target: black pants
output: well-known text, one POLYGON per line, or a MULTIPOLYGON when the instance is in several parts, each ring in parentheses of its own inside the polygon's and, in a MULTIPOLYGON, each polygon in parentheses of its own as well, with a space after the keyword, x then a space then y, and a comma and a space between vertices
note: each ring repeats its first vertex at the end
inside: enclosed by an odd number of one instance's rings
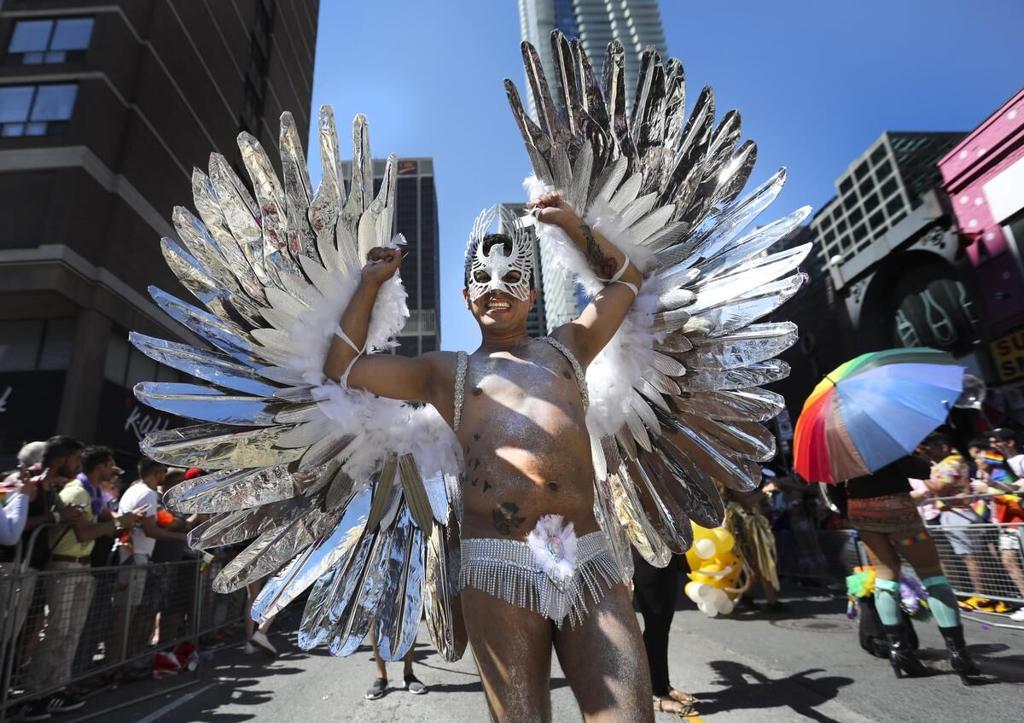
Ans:
POLYGON ((675 559, 665 568, 655 568, 634 553, 634 594, 637 607, 644 620, 643 638, 649 663, 653 694, 657 696, 667 696, 669 685, 668 660, 668 648, 670 628, 674 615, 680 581, 675 559))

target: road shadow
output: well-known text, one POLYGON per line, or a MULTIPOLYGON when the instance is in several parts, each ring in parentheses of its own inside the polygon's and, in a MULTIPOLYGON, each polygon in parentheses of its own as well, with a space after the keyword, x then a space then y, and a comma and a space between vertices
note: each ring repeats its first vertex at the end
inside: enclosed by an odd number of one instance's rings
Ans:
MULTIPOLYGON (((1002 643, 968 644, 968 650, 982 672, 996 679, 983 684, 1006 683, 1015 684, 1024 682, 1024 655, 999 655, 1012 649, 1010 645, 1002 643)), ((939 674, 955 675, 948 663, 948 654, 945 649, 935 648, 921 648, 917 655, 939 674)))
POLYGON ((709 662, 717 677, 713 684, 725 686, 723 690, 694 693, 701 701, 698 705, 699 713, 703 716, 730 711, 788 708, 797 714, 813 721, 830 722, 836 720, 814 709, 822 704, 837 697, 840 689, 853 683, 853 678, 838 676, 809 677, 815 674, 824 673, 823 669, 810 669, 792 674, 782 678, 773 679, 750 667, 734 661, 720 660, 709 662))

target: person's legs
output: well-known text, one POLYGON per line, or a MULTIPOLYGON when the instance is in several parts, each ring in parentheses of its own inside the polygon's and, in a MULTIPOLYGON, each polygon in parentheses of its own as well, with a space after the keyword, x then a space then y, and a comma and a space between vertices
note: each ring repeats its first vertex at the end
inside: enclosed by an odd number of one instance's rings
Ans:
POLYGON ((959 508, 952 510, 946 510, 941 513, 940 519, 947 538, 955 554, 961 558, 970 581, 973 592, 978 596, 983 596, 983 578, 978 559, 976 555, 978 545, 972 534, 971 525, 981 521, 973 511, 965 508, 959 508))
POLYGON ((675 587, 666 571, 654 567, 641 558, 635 560, 634 585, 634 596, 644 623, 643 632, 643 640, 647 655, 654 697, 667 697, 670 687, 668 664, 668 641, 671 623, 675 613, 675 587))
POLYGON ((936 621, 950 654, 950 663, 953 670, 959 674, 966 685, 972 683, 981 673, 967 651, 956 596, 942 570, 937 550, 930 536, 926 534, 922 538, 902 547, 901 552, 915 570, 929 594, 929 609, 936 621))
POLYGON ((1018 539, 1016 535, 1012 533, 1003 533, 1000 537, 1000 561, 1017 588, 1022 598, 1024 598, 1024 571, 1021 567, 1019 554, 1017 544, 1018 539))
POLYGON ((859 531, 860 537, 866 548, 870 562, 875 569, 876 575, 876 583, 875 606, 883 626, 898 626, 902 623, 899 608, 899 587, 898 580, 900 564, 899 556, 888 535, 883 533, 859 531), (891 585, 887 583, 895 583, 895 595, 891 585))
POLYGON ((279 653, 269 640, 267 634, 273 622, 272 617, 257 625, 251 616, 252 605, 262 589, 264 582, 258 581, 247 586, 247 600, 245 614, 246 652, 254 652, 257 648, 265 653, 276 657, 279 653))
POLYGON ((66 684, 71 677, 73 661, 93 592, 93 581, 88 567, 71 562, 50 562, 47 567, 45 582, 46 603, 49 613, 44 637, 32 660, 30 678, 35 689, 66 684))
MULTIPOLYGON (((468 637, 481 679, 492 719, 496 721, 551 721, 550 689, 550 668, 553 623, 546 618, 529 610, 513 606, 478 589, 466 586, 461 593, 461 601, 468 637)), ((645 708, 650 709, 649 689, 644 702, 645 708)), ((644 661, 644 679, 648 678, 644 661)))
POLYGON ((620 583, 610 588, 601 600, 593 603, 581 626, 571 627, 567 623, 553 636, 559 661, 584 715, 584 721, 653 721, 652 691, 648 665, 639 628, 626 587, 620 583))

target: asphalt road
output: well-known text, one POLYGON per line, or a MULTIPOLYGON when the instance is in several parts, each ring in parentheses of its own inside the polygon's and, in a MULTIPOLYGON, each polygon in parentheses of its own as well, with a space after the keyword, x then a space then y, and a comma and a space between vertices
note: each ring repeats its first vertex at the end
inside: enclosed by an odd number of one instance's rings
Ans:
MULTIPOLYGON (((924 659, 940 672, 928 679, 896 680, 886 662, 866 655, 857 644, 855 623, 846 619, 844 599, 799 594, 787 596, 791 610, 782 615, 750 614, 711 620, 694 610, 679 611, 674 622, 669 657, 674 684, 701 697, 700 718, 707 721, 928 721, 1021 721, 1024 690, 1024 633, 968 623, 970 648, 985 670, 1001 678, 998 684, 966 688, 945 667, 940 638, 932 623, 917 624, 924 659)), ((295 721, 485 721, 488 715, 470 654, 455 664, 446 663, 431 649, 424 629, 416 650, 416 673, 431 689, 421 697, 394 688, 378 701, 366 701, 362 695, 374 676, 370 650, 365 648, 346 660, 298 650, 288 632, 295 619, 285 619, 271 638, 283 653, 276 661, 245 653, 236 645, 206 656, 199 675, 133 684, 116 691, 98 691, 77 718, 116 723, 269 721, 276 723, 295 721), (126 703, 126 707, 111 711, 110 706, 126 703)), ((555 721, 579 721, 580 714, 557 663, 552 672, 552 699, 555 721)), ((389 666, 394 679, 401 681, 401 665, 389 666)))

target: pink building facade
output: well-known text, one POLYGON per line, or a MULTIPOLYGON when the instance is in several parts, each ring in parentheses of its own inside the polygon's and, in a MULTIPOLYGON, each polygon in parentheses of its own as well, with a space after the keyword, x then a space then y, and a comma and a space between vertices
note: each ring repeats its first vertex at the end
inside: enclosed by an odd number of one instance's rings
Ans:
POLYGON ((944 186, 958 225, 967 244, 966 251, 975 275, 976 290, 983 300, 989 352, 996 375, 995 383, 1016 385, 1024 381, 1024 265, 1021 260, 1024 249, 1024 89, 1021 89, 938 162, 944 186))

